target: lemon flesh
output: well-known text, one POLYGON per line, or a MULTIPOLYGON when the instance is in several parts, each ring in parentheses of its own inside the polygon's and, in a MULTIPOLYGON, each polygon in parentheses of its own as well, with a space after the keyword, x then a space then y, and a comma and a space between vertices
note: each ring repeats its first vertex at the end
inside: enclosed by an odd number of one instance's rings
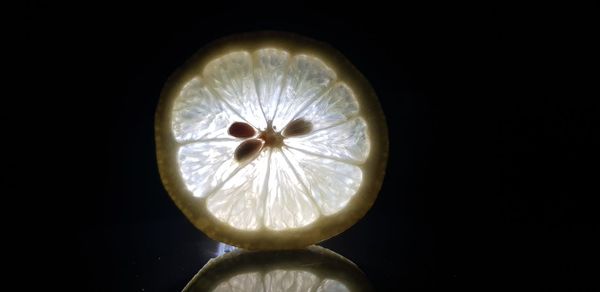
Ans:
POLYGON ((313 41, 275 34, 260 34, 250 38, 228 39, 206 49, 185 65, 166 85, 157 112, 156 131, 158 160, 162 179, 172 198, 196 226, 215 239, 246 248, 284 249, 305 246, 328 238, 346 229, 363 215, 372 204, 380 187, 387 158, 387 132, 383 115, 373 91, 361 75, 335 51, 313 41))

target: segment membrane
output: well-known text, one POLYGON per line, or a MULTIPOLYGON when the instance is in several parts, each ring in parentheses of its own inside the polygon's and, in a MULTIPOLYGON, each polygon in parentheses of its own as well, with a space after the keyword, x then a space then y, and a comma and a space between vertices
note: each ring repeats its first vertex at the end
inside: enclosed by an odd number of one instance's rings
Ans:
POLYGON ((225 103, 245 120, 256 128, 263 129, 266 127, 266 121, 262 113, 256 92, 253 71, 252 59, 250 53, 243 51, 227 54, 207 64, 203 73, 208 83, 212 84, 211 88, 225 103))
POLYGON ((249 163, 236 173, 211 195, 208 198, 206 203, 209 211, 220 220, 236 228, 244 230, 255 230, 263 226, 261 221, 265 204, 261 195, 267 173, 269 151, 262 151, 257 158, 249 163))
POLYGON ((334 85, 335 86, 314 102, 309 105, 295 116, 295 118, 301 118, 311 122, 313 126, 313 130, 321 129, 347 120, 357 115, 359 110, 359 106, 355 96, 351 89, 344 82, 339 82, 334 85))
POLYGON ((368 156, 370 149, 370 144, 367 135, 367 126, 365 121, 361 118, 355 118, 341 124, 320 130, 316 130, 309 134, 304 136, 286 138, 284 143, 293 148, 299 149, 322 156, 336 159, 345 160, 356 163, 361 163, 365 161, 368 156))
POLYGON ((270 172, 268 183, 268 189, 266 198, 265 217, 265 226, 270 229, 279 230, 305 226, 313 222, 318 218, 319 214, 317 207, 313 202, 305 187, 299 179, 294 171, 289 165, 280 149, 273 149, 271 157, 270 172))
POLYGON ((233 154, 235 149, 239 143, 238 141, 213 141, 211 142, 197 142, 181 146, 178 155, 179 168, 185 184, 189 191, 191 191, 195 197, 204 197, 212 191, 223 182, 235 171, 239 164, 233 160, 233 154))
POLYGON ((175 139, 179 142, 183 142, 196 141, 202 139, 227 138, 231 138, 227 133, 227 128, 233 119, 231 111, 223 107, 222 101, 215 97, 206 87, 204 82, 199 78, 194 78, 185 84, 174 101, 173 108, 173 115, 171 125, 175 139))
POLYGON ((300 179, 304 182, 323 215, 332 215, 345 207, 349 201, 356 193, 362 180, 362 170, 357 166, 330 159, 323 158, 292 149, 283 149, 284 152, 299 175, 300 179))
POLYGON ((298 55, 292 58, 285 83, 276 107, 277 108, 273 124, 277 130, 281 130, 294 116, 299 111, 307 104, 316 98, 323 94, 332 81, 336 78, 336 74, 321 61, 319 59, 305 55, 298 55))
POLYGON ((276 105, 282 90, 287 72, 289 61, 289 54, 282 50, 268 48, 259 50, 253 53, 254 61, 254 74, 257 92, 259 99, 267 120, 272 120, 274 115, 276 105))

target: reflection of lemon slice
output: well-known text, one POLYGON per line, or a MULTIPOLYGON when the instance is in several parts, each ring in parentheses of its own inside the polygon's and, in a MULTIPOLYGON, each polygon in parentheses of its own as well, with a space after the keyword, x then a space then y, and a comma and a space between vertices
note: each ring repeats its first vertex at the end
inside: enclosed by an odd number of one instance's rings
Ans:
POLYGON ((249 249, 283 249, 303 247, 326 239, 345 230, 362 217, 373 203, 382 183, 388 148, 387 131, 383 114, 373 90, 365 79, 344 57, 328 46, 296 36, 273 33, 261 33, 224 39, 202 50, 172 77, 164 88, 156 115, 156 138, 159 169, 164 184, 176 204, 195 225, 213 239, 249 249))
POLYGON ((209 261, 187 285, 183 291, 301 291, 372 291, 370 285, 364 274, 350 261, 339 255, 327 249, 315 246, 303 250, 251 252, 238 250, 209 261))

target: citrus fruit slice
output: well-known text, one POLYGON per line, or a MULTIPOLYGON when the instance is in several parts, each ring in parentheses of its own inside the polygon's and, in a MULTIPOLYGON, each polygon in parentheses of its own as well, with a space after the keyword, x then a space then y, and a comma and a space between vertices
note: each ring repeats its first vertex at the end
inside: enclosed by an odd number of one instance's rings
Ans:
POLYGON ((364 215, 374 202, 383 179, 388 150, 387 130, 383 114, 374 91, 362 75, 338 52, 324 44, 297 36, 279 33, 254 33, 227 38, 216 42, 200 51, 169 79, 163 90, 157 109, 155 127, 158 163, 162 181, 173 200, 193 224, 213 239, 248 249, 287 249, 304 247, 329 238, 347 229, 364 215))
POLYGON ((327 249, 315 245, 302 250, 280 251, 245 251, 237 250, 211 260, 196 274, 183 290, 191 292, 196 291, 230 292, 245 291, 337 291, 341 292, 362 291, 373 291, 369 281, 356 265, 347 259, 327 249))

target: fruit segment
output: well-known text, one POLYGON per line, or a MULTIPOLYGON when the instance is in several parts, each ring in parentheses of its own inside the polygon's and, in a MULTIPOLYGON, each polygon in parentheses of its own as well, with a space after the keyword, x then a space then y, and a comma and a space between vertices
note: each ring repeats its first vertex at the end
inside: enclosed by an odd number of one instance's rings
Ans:
POLYGON ((203 74, 207 81, 209 90, 214 91, 217 96, 221 98, 225 106, 256 128, 266 128, 266 121, 262 113, 255 87, 252 60, 251 56, 247 51, 229 53, 209 63, 204 70, 203 74))
POLYGON ((230 177, 220 186, 213 190, 213 193, 209 195, 206 202, 208 210, 221 221, 226 222, 237 229, 248 230, 255 230, 263 227, 262 218, 265 206, 263 196, 263 188, 266 176, 268 172, 268 163, 269 151, 262 151, 259 156, 237 171, 234 175, 230 177))
POLYGON ((254 75, 257 92, 266 120, 273 120, 275 111, 283 86, 284 81, 288 73, 289 62, 290 58, 289 53, 277 49, 267 48, 258 50, 253 54, 254 60, 254 75))
POLYGON ((288 161, 288 159, 280 149, 274 149, 271 157, 270 170, 266 199, 265 226, 270 229, 280 230, 305 226, 313 222, 320 216, 318 207, 308 189, 303 183, 288 161))
POLYGON ((284 148, 283 151, 298 174, 299 178, 306 186, 313 199, 319 207, 320 214, 325 215, 332 215, 344 208, 352 197, 356 194, 363 178, 362 170, 358 166, 334 160, 307 154, 301 151, 289 148, 284 148))
POLYGON ((276 130, 280 130, 284 128, 305 105, 322 95, 331 84, 337 75, 321 61, 319 59, 305 55, 297 55, 292 58, 281 93, 276 105, 275 115, 273 119, 273 124, 276 130))
POLYGON ((240 142, 233 140, 230 141, 195 142, 181 146, 178 152, 178 159, 181 175, 189 191, 196 197, 205 197, 210 193, 220 186, 237 170, 242 166, 232 159, 232 154, 240 142))
POLYGON ((366 160, 370 151, 370 145, 367 134, 367 126, 365 121, 361 118, 356 118, 331 127, 318 130, 314 130, 311 134, 304 136, 286 138, 285 143, 289 147, 303 151, 308 154, 344 161, 348 163, 360 164, 366 160))
POLYGON ((222 101, 216 97, 206 88, 205 84, 201 79, 196 77, 185 84, 177 96, 174 102, 172 118, 171 122, 173 135, 177 142, 186 142, 218 138, 233 138, 228 135, 227 130, 232 120, 235 119, 231 111, 225 108, 222 101))

